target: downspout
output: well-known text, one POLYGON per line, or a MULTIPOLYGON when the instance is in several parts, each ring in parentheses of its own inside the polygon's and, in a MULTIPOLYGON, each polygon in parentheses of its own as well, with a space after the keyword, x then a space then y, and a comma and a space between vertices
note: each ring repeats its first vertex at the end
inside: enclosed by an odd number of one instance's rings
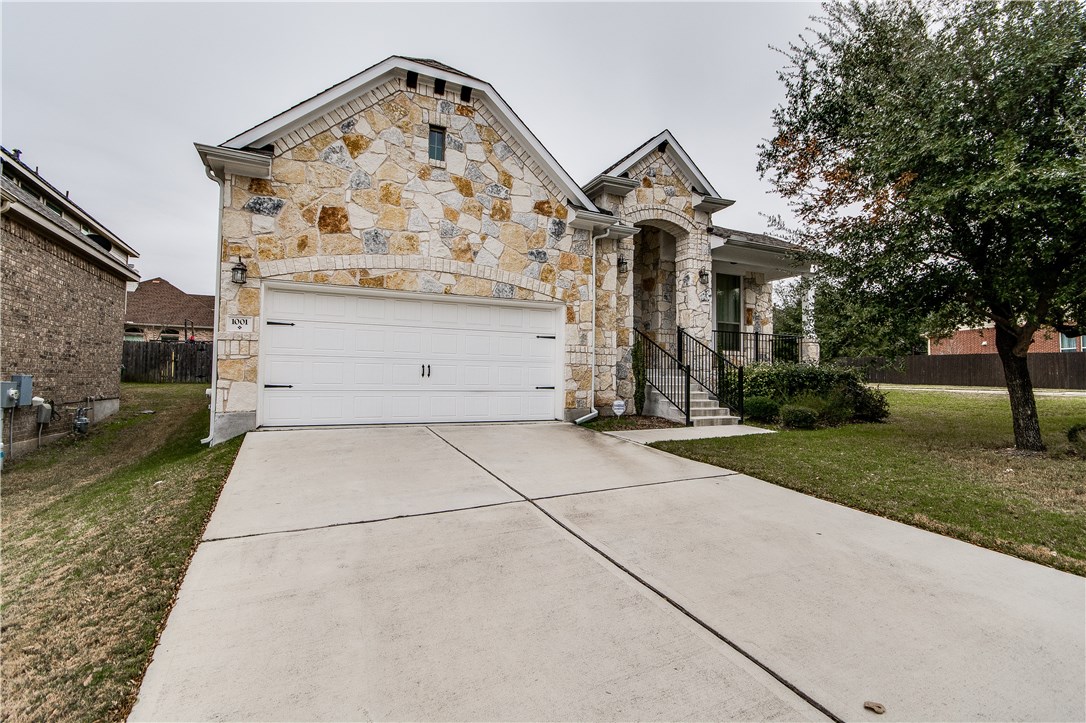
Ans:
POLYGON ((594 419, 599 416, 599 412, 595 405, 596 367, 597 354, 596 331, 596 293, 597 283, 596 279, 597 259, 597 242, 610 237, 613 227, 608 227, 601 235, 591 237, 592 247, 592 254, 590 294, 592 305, 591 370, 590 381, 590 403, 591 411, 582 417, 574 420, 575 424, 580 425, 594 419))
POLYGON ((220 288, 222 279, 222 265, 221 261, 222 243, 222 225, 223 207, 225 196, 225 183, 223 179, 216 176, 209 166, 205 166, 205 172, 207 176, 218 184, 220 193, 219 199, 216 248, 215 259, 216 263, 213 338, 213 346, 211 358, 210 393, 209 411, 210 415, 209 426, 209 434, 206 438, 199 440, 201 444, 212 445, 215 434, 215 423, 217 392, 217 366, 219 327, 220 288))

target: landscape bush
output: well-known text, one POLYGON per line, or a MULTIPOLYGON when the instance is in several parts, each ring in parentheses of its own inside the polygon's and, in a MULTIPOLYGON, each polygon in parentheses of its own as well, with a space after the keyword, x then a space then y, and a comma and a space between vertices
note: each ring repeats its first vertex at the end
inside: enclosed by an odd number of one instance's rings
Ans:
POLYGON ((883 393, 864 384, 859 372, 854 369, 832 365, 814 365, 802 363, 752 364, 744 369, 744 390, 748 400, 759 397, 769 398, 781 405, 790 404, 802 406, 814 411, 820 423, 831 426, 856 421, 874 422, 883 420, 889 416, 889 406, 883 393))
POLYGON ((819 415, 818 411, 810 407, 797 404, 787 404, 781 407, 780 412, 782 422, 785 427, 797 429, 813 429, 819 421, 819 415))
POLYGON ((763 396, 754 396, 752 397, 747 397, 744 402, 744 416, 749 419, 755 421, 772 422, 776 420, 780 411, 780 404, 775 400, 769 397, 763 396))

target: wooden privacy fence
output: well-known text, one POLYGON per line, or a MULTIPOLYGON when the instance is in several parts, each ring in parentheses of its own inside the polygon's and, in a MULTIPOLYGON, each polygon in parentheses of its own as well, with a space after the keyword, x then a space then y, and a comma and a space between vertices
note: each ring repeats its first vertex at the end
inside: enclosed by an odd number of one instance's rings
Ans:
POLYGON ((210 381, 213 346, 213 342, 193 342, 125 341, 123 345, 122 362, 122 382, 206 382, 210 381))
MULTIPOLYGON (((1001 363, 997 354, 964 354, 960 355, 919 355, 906 357, 898 362, 889 362, 876 358, 837 358, 836 363, 860 369, 867 381, 898 384, 1003 387, 1006 383, 1001 363)), ((1026 356, 1034 388, 1071 389, 1086 389, 1086 353, 1081 352, 1051 353, 1032 353, 1026 356)))

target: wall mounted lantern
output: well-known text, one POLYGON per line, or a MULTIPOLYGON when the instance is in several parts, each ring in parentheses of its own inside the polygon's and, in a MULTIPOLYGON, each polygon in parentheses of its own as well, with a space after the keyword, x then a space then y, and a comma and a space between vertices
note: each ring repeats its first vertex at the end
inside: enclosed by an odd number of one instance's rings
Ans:
POLYGON ((241 260, 239 256, 236 264, 231 268, 231 278, 234 284, 244 285, 246 283, 247 275, 247 267, 241 260))
POLYGON ((702 284, 708 284, 710 279, 710 275, 707 269, 704 268, 699 271, 699 279, 702 284))
POLYGON ((623 274, 628 273, 628 262, 625 257, 619 256, 617 260, 617 267, 618 273, 623 274))

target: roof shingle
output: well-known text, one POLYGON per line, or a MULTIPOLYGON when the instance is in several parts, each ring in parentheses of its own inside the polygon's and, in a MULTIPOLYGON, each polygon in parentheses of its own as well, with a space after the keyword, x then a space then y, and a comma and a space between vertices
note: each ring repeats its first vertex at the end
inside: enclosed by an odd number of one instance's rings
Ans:
POLYGON ((188 295, 161 277, 140 282, 135 291, 128 292, 125 323, 129 325, 157 325, 181 328, 187 320, 197 327, 209 328, 213 327, 214 311, 214 295, 188 295))

